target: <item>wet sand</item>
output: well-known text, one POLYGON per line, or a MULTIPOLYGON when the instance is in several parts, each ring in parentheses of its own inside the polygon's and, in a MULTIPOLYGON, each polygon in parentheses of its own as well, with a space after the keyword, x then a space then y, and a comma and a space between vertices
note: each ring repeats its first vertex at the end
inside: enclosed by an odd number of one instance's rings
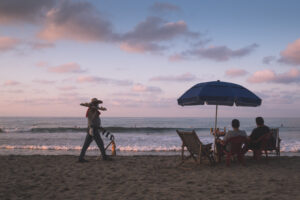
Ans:
POLYGON ((180 156, 115 156, 112 161, 104 161, 92 156, 86 157, 89 163, 77 163, 77 156, 45 156, 33 155, 31 156, 1 156, 0 169, 0 199, 83 199, 151 199, 247 199, 251 200, 284 199, 295 200, 300 198, 300 157, 271 157, 267 160, 254 161, 251 157, 247 157, 245 167, 236 162, 232 162, 231 166, 227 167, 223 162, 212 167, 207 163, 198 165, 193 161, 187 162, 180 166, 180 156))

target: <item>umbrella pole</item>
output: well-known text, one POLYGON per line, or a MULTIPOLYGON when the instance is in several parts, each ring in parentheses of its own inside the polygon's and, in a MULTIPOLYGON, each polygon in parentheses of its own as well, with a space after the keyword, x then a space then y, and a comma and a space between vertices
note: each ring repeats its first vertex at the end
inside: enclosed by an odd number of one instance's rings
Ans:
POLYGON ((216 109, 215 118, 215 126, 214 131, 215 135, 214 133, 216 139, 216 135, 217 123, 217 115, 218 109, 218 105, 216 105, 216 109))
POLYGON ((218 109, 218 105, 216 105, 215 121, 214 134, 214 153, 217 159, 215 160, 219 161, 218 158, 218 150, 216 145, 217 135, 217 130, 216 132, 217 128, 217 117, 218 109))

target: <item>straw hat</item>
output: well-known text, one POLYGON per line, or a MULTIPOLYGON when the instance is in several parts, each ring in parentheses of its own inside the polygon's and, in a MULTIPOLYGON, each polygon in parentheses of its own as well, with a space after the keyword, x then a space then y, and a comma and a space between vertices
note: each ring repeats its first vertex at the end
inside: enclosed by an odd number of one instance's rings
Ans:
POLYGON ((92 98, 91 101, 91 103, 96 104, 94 103, 101 104, 104 102, 102 100, 98 100, 97 98, 92 98))

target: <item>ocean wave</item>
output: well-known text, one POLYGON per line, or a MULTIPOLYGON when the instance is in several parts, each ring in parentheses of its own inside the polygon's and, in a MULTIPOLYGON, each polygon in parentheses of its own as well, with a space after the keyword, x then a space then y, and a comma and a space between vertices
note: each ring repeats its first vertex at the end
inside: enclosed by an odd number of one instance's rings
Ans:
MULTIPOLYGON (((83 146, 64 146, 52 145, 46 146, 48 145, 0 145, 0 149, 8 149, 12 150, 15 149, 34 150, 48 150, 67 151, 80 151, 82 147, 83 146)), ((126 152, 163 152, 180 151, 182 147, 175 147, 177 146, 171 147, 163 147, 143 146, 145 147, 139 146, 121 146, 116 149, 117 151, 126 152)), ((98 147, 94 146, 90 146, 88 150, 88 151, 99 150, 98 147)), ((110 151, 110 149, 107 150, 110 151)))
POLYGON ((28 131, 30 132, 35 133, 52 133, 69 132, 86 132, 87 128, 73 127, 59 127, 55 128, 32 128, 28 131))
MULTIPOLYGON (((182 130, 186 130, 181 128, 160 127, 123 127, 113 126, 111 127, 103 127, 108 131, 109 131, 113 133, 155 133, 170 132, 174 132, 179 129, 182 130)), ((86 132, 87 128, 77 127, 65 127, 45 128, 41 127, 39 128, 19 129, 6 129, 0 130, 0 132, 9 133, 22 133, 26 132, 37 133, 53 133, 78 132, 86 132)), ((209 130, 209 128, 195 128, 194 130, 198 131, 209 130)), ((187 128, 186 129, 187 130, 192 130, 187 128)))
MULTIPOLYGON (((0 145, 0 149, 12 150, 16 149, 31 150, 36 150, 67 151, 80 151, 82 147, 83 146, 72 146, 46 145, 0 145)), ((179 146, 168 146, 170 147, 162 146, 151 146, 125 145, 126 146, 119 145, 121 146, 117 146, 117 151, 124 152, 174 152, 181 151, 181 147, 179 146)), ((300 153, 300 148, 297 144, 296 146, 292 145, 286 145, 280 149, 281 152, 292 153, 300 153)), ((88 150, 89 151, 97 151, 99 150, 97 146, 90 146, 88 150)), ((107 150, 110 151, 110 148, 107 150)))

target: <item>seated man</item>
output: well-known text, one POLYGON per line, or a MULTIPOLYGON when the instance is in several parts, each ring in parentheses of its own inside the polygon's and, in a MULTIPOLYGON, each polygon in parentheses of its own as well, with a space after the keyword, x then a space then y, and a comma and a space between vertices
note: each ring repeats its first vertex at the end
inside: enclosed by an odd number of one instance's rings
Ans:
MULTIPOLYGON (((221 141, 221 144, 223 144, 228 140, 233 137, 238 136, 242 136, 247 137, 247 135, 245 131, 243 130, 239 130, 240 123, 239 120, 235 119, 233 119, 232 122, 232 126, 233 130, 232 131, 228 131, 225 135, 223 141, 221 141)), ((226 151, 230 151, 231 150, 230 145, 229 143, 228 143, 225 148, 226 151)))
POLYGON ((265 134, 270 132, 270 131, 269 127, 264 125, 264 119, 262 117, 258 117, 257 116, 256 121, 257 128, 254 129, 251 134, 249 138, 250 138, 250 142, 249 147, 251 149, 259 149, 260 147, 260 143, 256 143, 255 141, 265 134))

